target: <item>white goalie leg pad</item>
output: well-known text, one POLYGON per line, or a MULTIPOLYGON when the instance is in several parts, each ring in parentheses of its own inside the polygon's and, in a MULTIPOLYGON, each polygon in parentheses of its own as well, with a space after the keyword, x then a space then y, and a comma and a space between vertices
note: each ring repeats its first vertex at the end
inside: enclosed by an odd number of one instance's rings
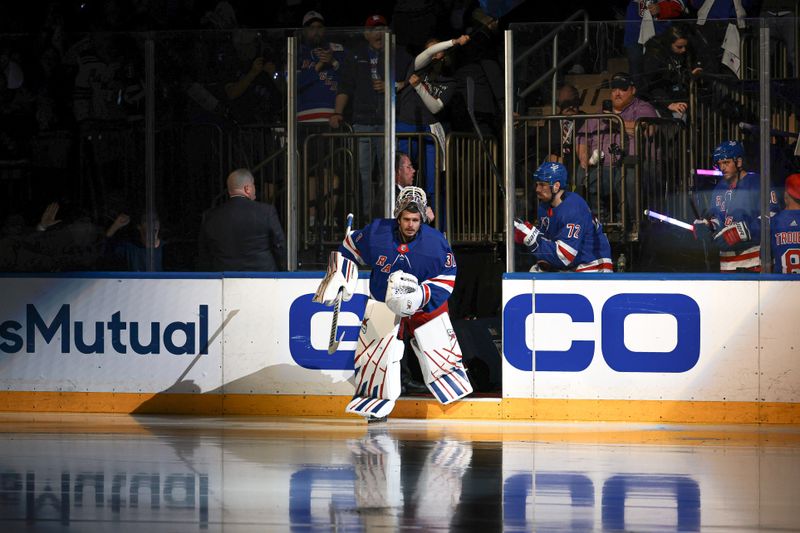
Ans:
POLYGON ((354 363, 355 369, 355 394, 345 411, 370 418, 379 418, 387 415, 392 411, 401 391, 401 377, 400 362, 403 356, 404 344, 397 336, 399 325, 399 318, 382 302, 370 299, 367 304, 361 327, 354 363))
POLYGON ((415 330, 411 345, 417 355, 426 385, 440 403, 447 404, 464 397, 474 392, 462 362, 462 353, 448 314, 443 313, 415 330))
POLYGON ((349 301, 355 292, 358 281, 358 269, 356 264, 352 261, 343 256, 340 252, 331 252, 330 255, 326 275, 319 285, 312 301, 318 303, 322 303, 327 306, 332 306, 341 288, 343 301, 349 301))

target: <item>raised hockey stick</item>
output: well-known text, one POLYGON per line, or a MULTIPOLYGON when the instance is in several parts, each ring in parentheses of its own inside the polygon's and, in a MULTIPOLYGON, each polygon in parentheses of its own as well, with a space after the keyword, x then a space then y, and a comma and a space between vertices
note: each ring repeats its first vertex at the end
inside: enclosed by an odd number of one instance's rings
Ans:
MULTIPOLYGON (((338 321, 343 295, 343 288, 340 288, 334 301, 333 312, 330 334, 329 338, 328 353, 330 355, 337 351, 338 347, 344 336, 344 331, 339 339, 336 337, 338 325, 338 321)), ((353 213, 347 214, 345 236, 349 235, 351 231, 353 219, 353 213)), ((335 263, 332 268, 336 268, 335 263)), ((331 268, 330 262, 328 267, 331 268)))
POLYGON ((481 142, 484 154, 489 163, 499 188, 504 198, 506 197, 506 192, 503 184, 503 180, 488 148, 488 146, 481 132, 474 113, 474 95, 475 89, 473 77, 466 77, 467 100, 466 105, 473 127, 481 142))

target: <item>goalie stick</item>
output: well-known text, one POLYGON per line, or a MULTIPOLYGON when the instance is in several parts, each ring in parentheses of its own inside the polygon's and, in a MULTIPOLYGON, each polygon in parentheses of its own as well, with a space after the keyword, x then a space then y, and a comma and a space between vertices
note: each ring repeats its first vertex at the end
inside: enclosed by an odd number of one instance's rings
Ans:
MULTIPOLYGON (((336 337, 338 325, 338 320, 343 294, 343 288, 340 288, 335 299, 333 309, 333 314, 329 339, 329 343, 327 352, 330 356, 337 351, 338 347, 344 336, 344 331, 339 339, 336 337)), ((350 234, 353 221, 353 213, 348 213, 346 220, 345 237, 350 234)), ((328 269, 337 268, 335 258, 332 265, 329 261, 328 269)))

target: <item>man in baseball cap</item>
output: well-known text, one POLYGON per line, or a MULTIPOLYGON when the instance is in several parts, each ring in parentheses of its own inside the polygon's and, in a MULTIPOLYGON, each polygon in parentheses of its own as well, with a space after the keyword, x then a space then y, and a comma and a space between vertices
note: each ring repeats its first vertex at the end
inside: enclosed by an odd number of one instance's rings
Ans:
POLYGON ((365 23, 365 27, 384 27, 388 26, 386 18, 379 14, 375 14, 368 17, 365 23))
POLYGON ((324 18, 322 14, 316 11, 307 11, 302 20, 302 26, 306 27, 315 21, 317 21, 324 24, 324 18))

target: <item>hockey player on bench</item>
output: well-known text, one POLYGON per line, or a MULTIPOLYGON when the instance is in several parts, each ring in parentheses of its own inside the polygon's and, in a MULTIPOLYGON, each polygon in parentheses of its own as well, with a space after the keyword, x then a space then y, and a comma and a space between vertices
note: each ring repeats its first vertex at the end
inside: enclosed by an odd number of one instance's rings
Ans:
POLYGON ((370 422, 383 420, 392 410, 401 390, 401 375, 400 362, 403 356, 405 338, 410 338, 410 344, 419 361, 425 383, 436 399, 445 405, 471 394, 472 388, 463 365, 461 351, 448 314, 447 300, 452 292, 456 275, 456 263, 449 243, 439 231, 426 224, 427 199, 424 190, 414 186, 403 188, 395 200, 394 219, 377 219, 365 227, 346 236, 336 255, 336 268, 324 278, 316 293, 315 300, 331 306, 341 288, 344 301, 349 300, 355 290, 357 279, 355 263, 371 267, 370 292, 355 354, 355 394, 345 411, 363 416, 370 422))

